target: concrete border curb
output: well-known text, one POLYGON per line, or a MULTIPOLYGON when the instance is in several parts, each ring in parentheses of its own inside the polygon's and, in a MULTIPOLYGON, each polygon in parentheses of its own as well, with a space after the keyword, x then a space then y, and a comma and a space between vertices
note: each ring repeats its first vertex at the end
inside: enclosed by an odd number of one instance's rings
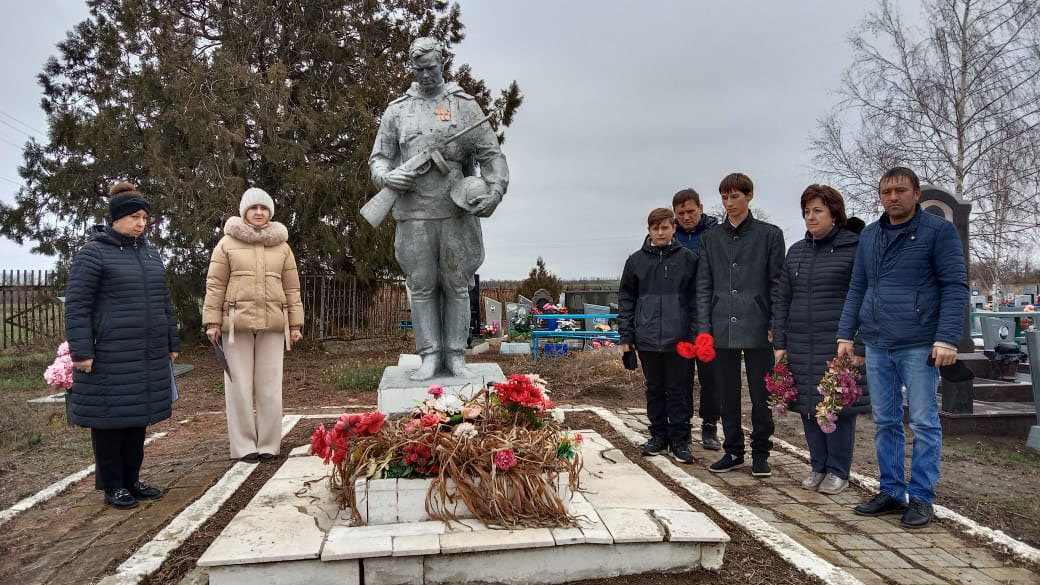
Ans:
MULTIPOLYGON (((142 546, 125 561, 117 567, 116 573, 103 579, 99 585, 136 585, 147 576, 159 569, 170 554, 182 544, 232 496, 260 465, 239 461, 232 466, 216 484, 183 510, 154 536, 152 540, 142 546)), ((298 415, 284 415, 282 423, 282 438, 286 436, 302 418, 298 415)))

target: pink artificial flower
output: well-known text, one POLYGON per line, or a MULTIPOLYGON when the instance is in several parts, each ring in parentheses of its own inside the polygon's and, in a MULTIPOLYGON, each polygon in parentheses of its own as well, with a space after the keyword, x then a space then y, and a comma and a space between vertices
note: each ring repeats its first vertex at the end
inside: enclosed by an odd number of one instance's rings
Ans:
POLYGON ((833 433, 836 429, 836 424, 832 423, 821 424, 820 427, 822 432, 827 433, 833 433))
POLYGON ((493 457, 496 467, 502 471, 507 471, 516 466, 517 461, 515 456, 511 449, 503 449, 496 452, 493 457))
POLYGON ((477 404, 471 404, 463 407, 461 414, 464 419, 472 420, 478 418, 482 413, 482 407, 477 404))
POLYGON ((67 341, 63 341, 58 347, 57 352, 57 356, 69 356, 70 352, 69 346, 67 341))
POLYGON ((411 420, 406 424, 405 429, 406 434, 410 434, 422 426, 421 420, 416 418, 411 420))
POLYGON ((428 393, 436 399, 440 398, 444 392, 444 388, 440 385, 433 385, 428 389, 428 393))
POLYGON ((583 442, 583 437, 582 433, 578 432, 580 433, 575 433, 575 441, 579 443, 583 442))

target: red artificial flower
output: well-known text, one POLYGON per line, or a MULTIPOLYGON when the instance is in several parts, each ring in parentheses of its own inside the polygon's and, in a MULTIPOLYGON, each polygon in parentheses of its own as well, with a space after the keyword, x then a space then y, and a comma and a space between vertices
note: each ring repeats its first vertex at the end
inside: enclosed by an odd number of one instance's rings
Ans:
POLYGON ((428 428, 436 425, 440 423, 440 415, 436 413, 427 413, 422 416, 420 420, 421 424, 424 428, 428 428))
POLYGON ((353 432, 353 434, 368 436, 373 436, 382 428, 387 418, 386 414, 377 410, 363 414, 353 432))
POLYGON ((688 359, 694 358, 697 354, 697 348, 692 344, 686 341, 681 341, 677 343, 676 349, 678 354, 682 357, 688 359))
POLYGON ((716 351, 713 346, 709 345, 699 346, 697 352, 697 357, 700 361, 705 362, 709 362, 713 360, 716 356, 716 351))
POLYGON ((334 465, 339 466, 345 457, 349 449, 350 444, 348 438, 345 436, 339 436, 334 443, 334 453, 332 457, 332 461, 334 465))
POLYGON ((341 419, 339 420, 338 420, 334 426, 334 429, 339 432, 343 432, 346 427, 347 427, 347 423, 345 420, 341 419))
POLYGON ((319 423, 310 438, 311 447, 310 452, 313 455, 319 455, 325 443, 325 435, 326 431, 323 424, 319 423))
POLYGON ((502 471, 507 471, 516 466, 517 461, 515 456, 511 449, 503 449, 496 452, 493 457, 495 465, 502 471))
POLYGON ((579 443, 583 442, 583 437, 581 433, 579 432, 580 433, 575 433, 575 441, 579 443))
POLYGON ((701 347, 708 346, 713 347, 714 343, 713 335, 706 333, 702 333, 697 335, 694 342, 696 346, 701 347))

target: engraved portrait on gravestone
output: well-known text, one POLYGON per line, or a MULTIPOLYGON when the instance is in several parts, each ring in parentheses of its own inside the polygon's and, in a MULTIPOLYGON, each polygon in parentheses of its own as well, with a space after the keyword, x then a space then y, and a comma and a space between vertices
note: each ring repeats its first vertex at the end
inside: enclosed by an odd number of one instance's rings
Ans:
POLYGON ((443 75, 444 59, 442 44, 434 38, 422 37, 410 44, 408 64, 416 80, 404 95, 392 101, 383 115, 369 162, 372 180, 382 190, 363 207, 362 215, 376 227, 390 209, 396 222, 395 255, 405 274, 411 298, 411 316, 421 365, 410 379, 425 380, 440 374, 466 375, 464 352, 466 348, 470 316, 469 287, 474 274, 485 258, 479 218, 490 216, 501 201, 508 185, 508 168, 493 129, 475 99, 454 82, 446 82, 443 75))

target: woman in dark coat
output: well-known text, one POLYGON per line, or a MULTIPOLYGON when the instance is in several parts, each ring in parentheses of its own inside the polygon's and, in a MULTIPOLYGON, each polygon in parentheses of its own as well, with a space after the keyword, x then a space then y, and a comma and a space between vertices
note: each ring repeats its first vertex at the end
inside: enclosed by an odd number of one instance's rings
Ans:
MULTIPOLYGON (((791 408, 801 415, 813 470, 802 484, 805 489, 817 489, 822 493, 837 494, 847 487, 855 435, 855 415, 869 411, 869 397, 865 386, 861 398, 853 405, 842 410, 832 433, 824 433, 816 422, 816 406, 823 398, 816 388, 827 368, 827 362, 836 356, 836 332, 850 280, 862 221, 856 218, 847 219, 842 196, 832 186, 809 185, 800 198, 807 230, 805 238, 791 246, 786 257, 786 265, 773 298, 773 343, 777 360, 786 356, 799 394, 791 408)), ((856 357, 857 365, 862 365, 862 357, 856 357)), ((857 356, 862 355, 862 348, 857 348, 857 356)))
POLYGON ((159 499, 162 491, 139 481, 139 474, 143 458, 146 427, 171 416, 172 364, 180 349, 175 316, 162 263, 157 252, 144 237, 151 206, 131 183, 117 183, 109 190, 110 225, 94 225, 90 239, 76 255, 71 268, 66 295, 66 330, 74 371, 74 381, 66 400, 69 423, 90 428, 96 463, 96 474, 108 504, 121 510, 136 507, 139 499, 159 499))

